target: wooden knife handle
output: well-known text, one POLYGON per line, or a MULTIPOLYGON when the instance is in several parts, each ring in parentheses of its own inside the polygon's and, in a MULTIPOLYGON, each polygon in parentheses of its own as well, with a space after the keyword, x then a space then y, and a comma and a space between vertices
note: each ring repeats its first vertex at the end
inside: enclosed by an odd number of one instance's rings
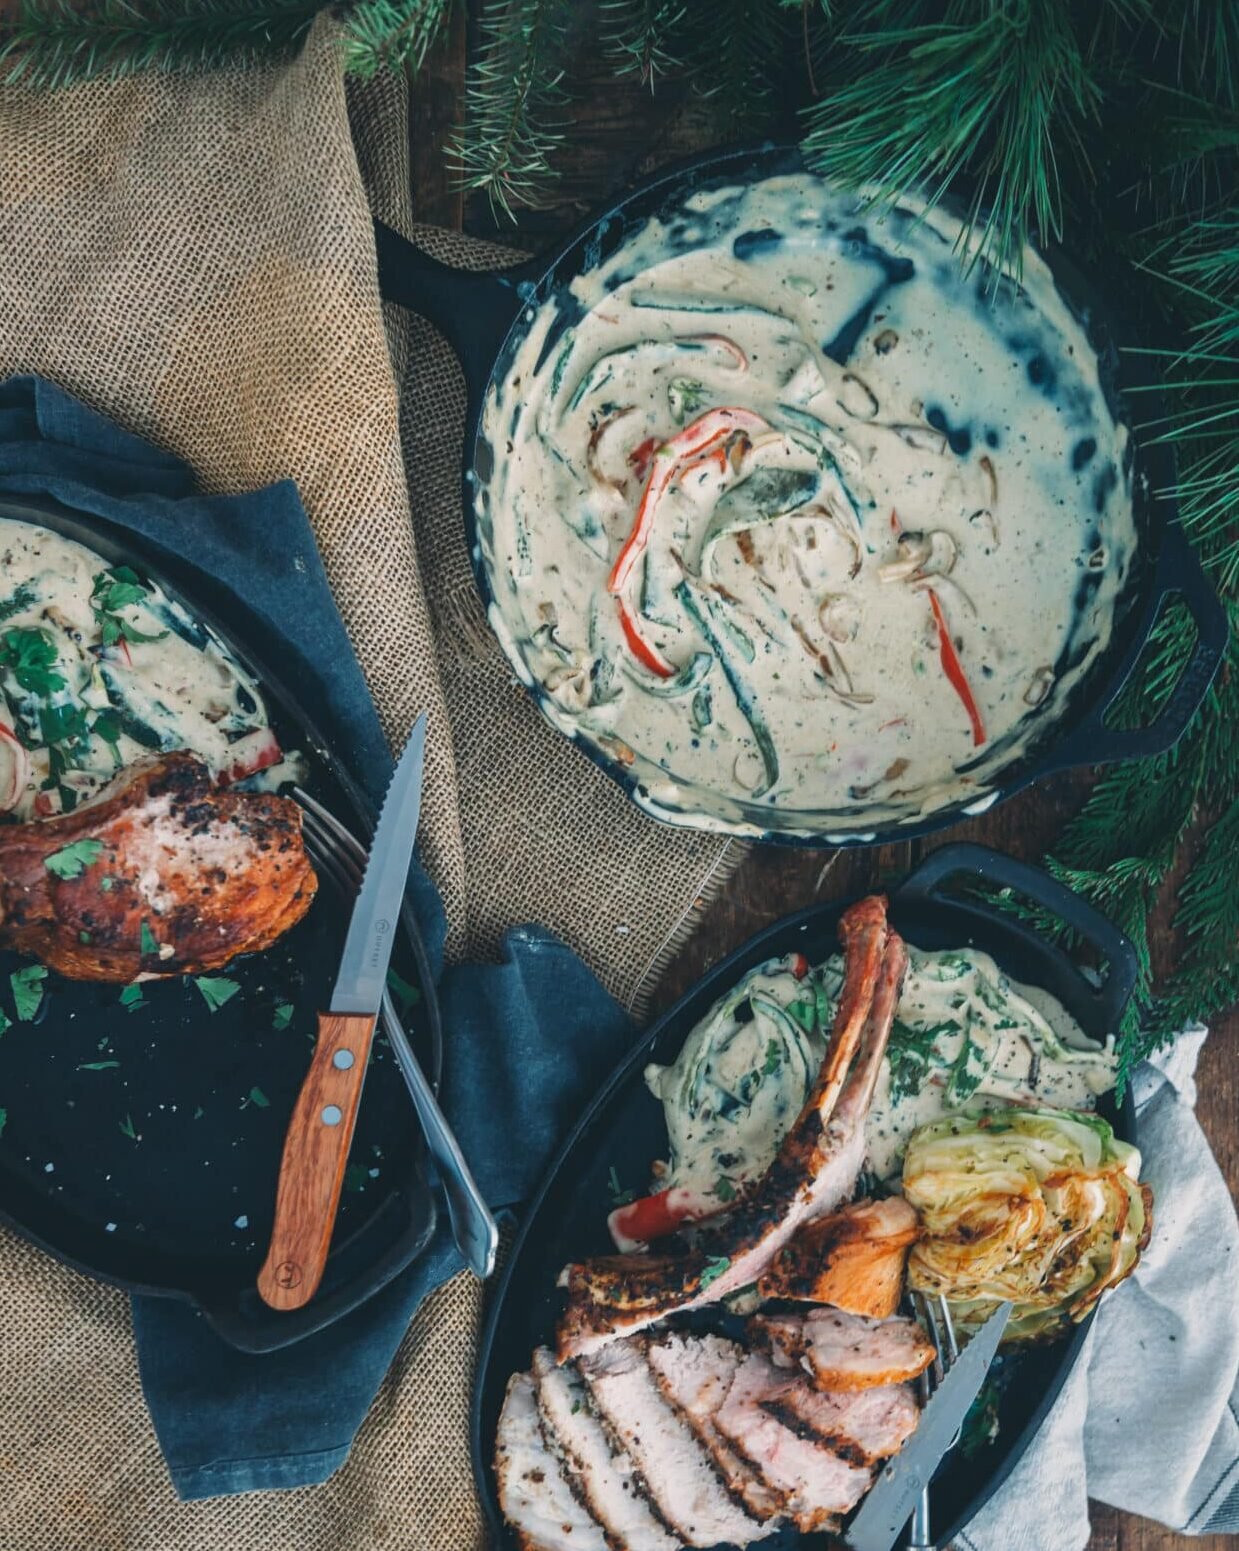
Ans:
POLYGON ((319 1031, 314 1055, 289 1122, 280 1170, 270 1248, 256 1283, 261 1297, 268 1306, 283 1311, 300 1308, 312 1298, 321 1280, 328 1254, 376 1021, 375 1016, 328 1014, 319 1015, 319 1031))

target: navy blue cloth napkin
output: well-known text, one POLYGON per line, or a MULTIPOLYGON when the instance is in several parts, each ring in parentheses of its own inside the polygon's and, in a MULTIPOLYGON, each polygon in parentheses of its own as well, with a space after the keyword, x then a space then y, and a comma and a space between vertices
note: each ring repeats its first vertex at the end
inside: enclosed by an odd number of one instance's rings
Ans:
MULTIPOLYGON (((203 496, 184 462, 123 430, 52 384, 30 376, 0 382, 0 492, 48 497, 139 535, 144 549, 198 573, 193 590, 207 605, 224 590, 253 616, 253 648, 298 685, 300 696, 338 747, 351 752, 353 773, 375 802, 385 787, 392 763, 376 713, 337 611, 295 486, 290 480, 239 497, 203 496)), ((441 1209, 433 1242, 408 1270, 364 1306, 317 1335, 275 1353, 248 1356, 228 1347, 188 1306, 168 1298, 134 1297, 134 1328, 146 1401, 176 1490, 185 1499, 322 1482, 342 1464, 411 1318, 426 1295, 462 1268, 441 1209)), ((633 1029, 622 1010, 564 944, 534 926, 509 932, 498 965, 441 967, 445 925, 441 902, 425 874, 415 865, 409 891, 438 978, 444 1029, 443 1105, 492 1208, 511 1209, 528 1196, 563 1133, 630 1041, 633 1029)))

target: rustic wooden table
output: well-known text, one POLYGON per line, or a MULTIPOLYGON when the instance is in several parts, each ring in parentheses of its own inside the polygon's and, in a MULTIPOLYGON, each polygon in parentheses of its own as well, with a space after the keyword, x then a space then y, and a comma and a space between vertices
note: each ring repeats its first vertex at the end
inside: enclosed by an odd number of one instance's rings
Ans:
MULTIPOLYGON (((561 174, 545 207, 520 213, 517 223, 495 218, 483 200, 465 197, 456 188, 443 148, 462 115, 466 57, 466 27, 459 18, 448 40, 415 83, 411 123, 415 218, 536 252, 655 167, 719 143, 719 132, 708 108, 679 82, 662 83, 654 96, 634 80, 618 82, 605 75, 573 81, 575 99, 557 164, 561 174)), ((977 820, 932 840, 857 852, 816 853, 768 847, 752 849, 721 896, 702 912, 698 931, 660 989, 658 1005, 668 1005, 712 964, 760 928, 808 903, 864 892, 908 870, 926 850, 952 839, 974 839, 1032 860, 1037 860, 1088 791, 1089 776, 1075 774, 1052 779, 977 820)), ((1239 1188, 1239 1090, 1231 1062, 1239 1018, 1235 1012, 1217 1022, 1201 1059, 1199 1115, 1233 1191, 1239 1188)), ((1096 1505, 1089 1551, 1170 1551, 1191 1546, 1198 1551, 1223 1551, 1228 1538, 1187 1539, 1148 1521, 1096 1505)), ((1162 972, 1174 962, 1173 900, 1167 898, 1157 915, 1153 938, 1156 960, 1162 972)), ((786 121, 766 131, 786 132, 786 121)))

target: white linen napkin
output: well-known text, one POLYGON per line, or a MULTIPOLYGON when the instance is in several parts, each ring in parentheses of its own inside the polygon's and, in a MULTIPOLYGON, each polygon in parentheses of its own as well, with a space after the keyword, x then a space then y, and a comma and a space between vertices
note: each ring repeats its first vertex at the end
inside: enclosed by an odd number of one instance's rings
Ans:
POLYGON ((1133 1086, 1144 1178, 1154 1190, 1154 1227, 1150 1243, 1133 1277, 1104 1298, 1077 1364, 1039 1435, 1008 1480, 954 1543, 964 1551, 1082 1551, 1089 1538, 1088 1497, 1191 1534, 1239 1532, 1239 1223, 1226 1185, 1194 1113, 1196 1061, 1207 1030, 1196 1024, 1136 1071, 1133 1086))

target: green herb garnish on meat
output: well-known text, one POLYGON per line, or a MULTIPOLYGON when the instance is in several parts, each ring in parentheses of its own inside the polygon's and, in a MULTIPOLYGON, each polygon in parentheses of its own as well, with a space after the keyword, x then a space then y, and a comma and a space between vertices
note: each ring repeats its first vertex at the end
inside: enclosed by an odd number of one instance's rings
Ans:
POLYGON ((104 849, 103 841, 88 838, 73 842, 43 859, 47 870, 62 880, 70 880, 80 877, 84 870, 96 862, 104 849))
POLYGON ((729 1257, 721 1256, 709 1259, 701 1275, 699 1286, 699 1291, 704 1291, 722 1276, 729 1268, 731 1263, 729 1257))
POLYGON ((200 976, 194 978, 194 982, 212 1014, 216 1012, 241 990, 240 983, 226 977, 216 977, 200 976))
POLYGON ((140 932, 140 952, 142 956, 157 955, 159 950, 159 944, 147 920, 144 918, 141 923, 140 932))
POLYGON ((25 966, 11 973, 10 979, 17 1019, 23 1022, 33 1021, 43 1001, 44 985, 48 972, 46 966, 34 964, 25 966))

